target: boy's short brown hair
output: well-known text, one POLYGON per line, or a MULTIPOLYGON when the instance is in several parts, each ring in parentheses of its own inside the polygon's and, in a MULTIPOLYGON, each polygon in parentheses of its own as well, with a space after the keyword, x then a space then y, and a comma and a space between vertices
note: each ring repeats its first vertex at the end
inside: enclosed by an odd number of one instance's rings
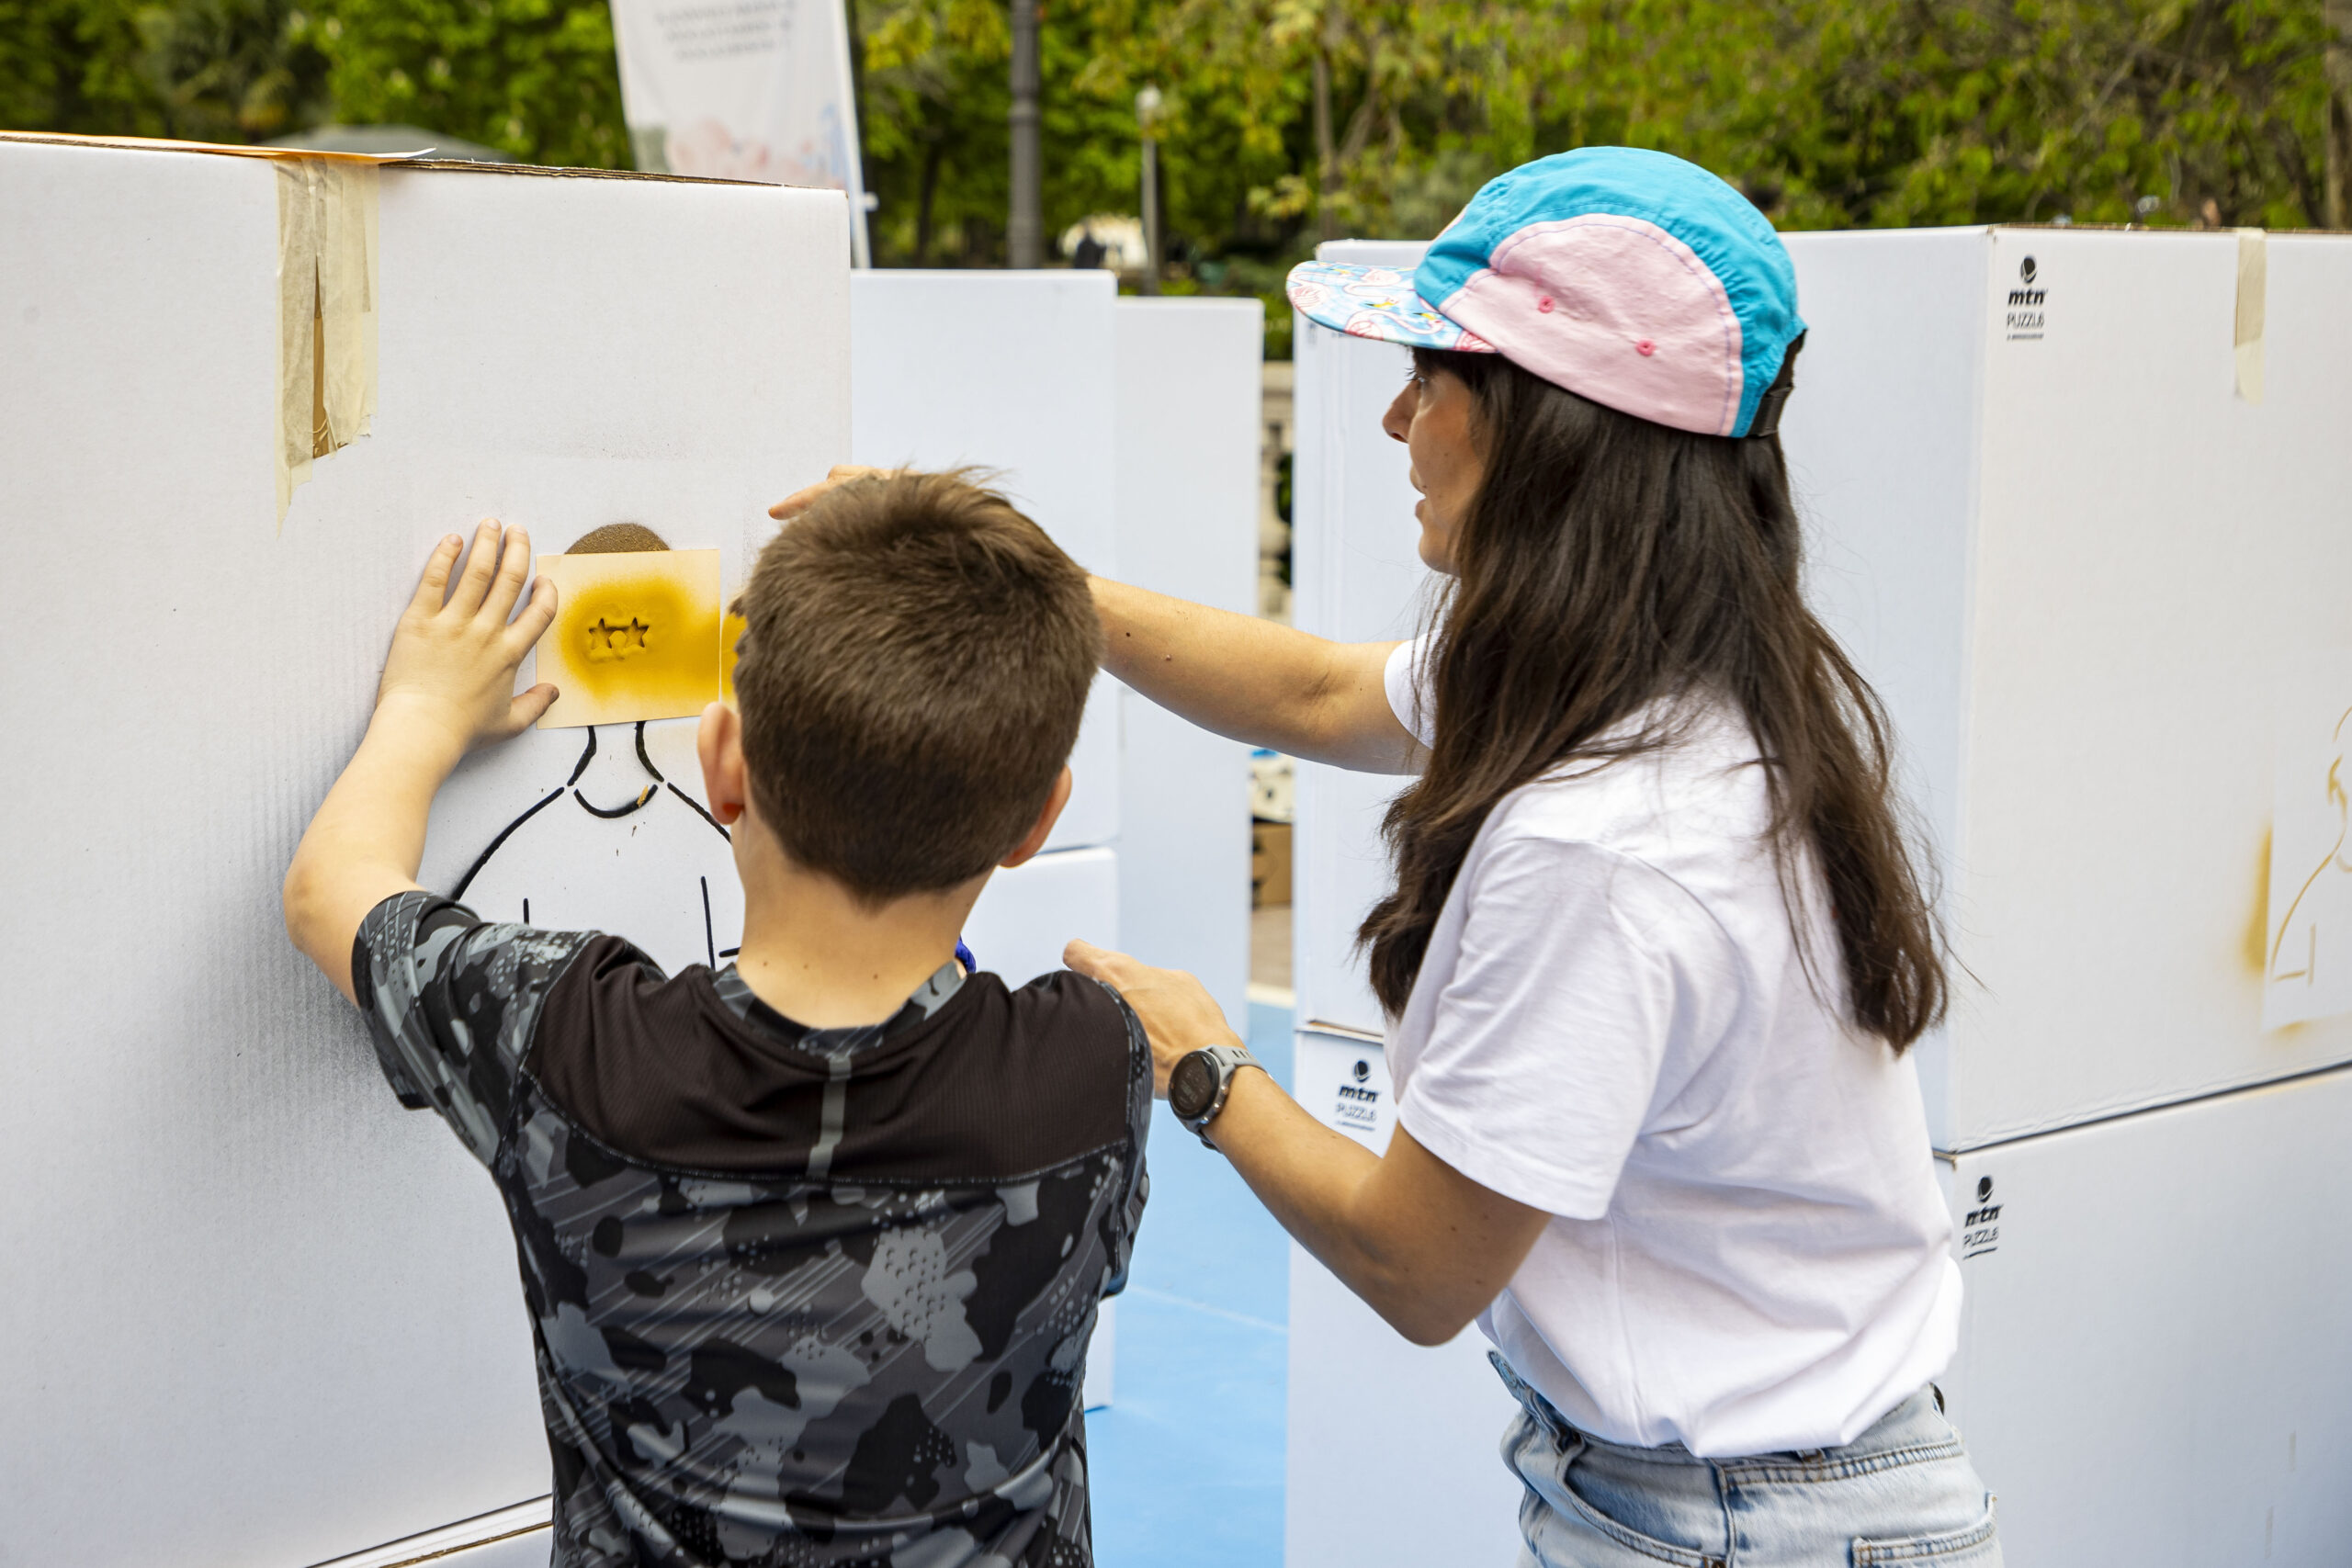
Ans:
POLYGON ((736 607, 747 623, 734 675, 751 791, 757 811, 793 859, 875 902, 958 885, 989 870, 1016 847, 1043 808, 1075 741, 1102 643, 1085 574, 1032 520, 964 474, 902 472, 852 480, 823 495, 766 546, 736 607))

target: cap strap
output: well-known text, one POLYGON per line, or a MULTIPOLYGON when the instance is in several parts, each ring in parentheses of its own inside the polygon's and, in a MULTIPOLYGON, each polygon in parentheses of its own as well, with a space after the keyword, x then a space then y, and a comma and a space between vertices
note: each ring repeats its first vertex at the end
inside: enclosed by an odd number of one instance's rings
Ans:
POLYGON ((1749 439, 1776 435, 1781 411, 1793 387, 1793 366, 1807 336, 1801 333, 1789 345, 1775 378, 1760 396, 1747 433, 1749 439))

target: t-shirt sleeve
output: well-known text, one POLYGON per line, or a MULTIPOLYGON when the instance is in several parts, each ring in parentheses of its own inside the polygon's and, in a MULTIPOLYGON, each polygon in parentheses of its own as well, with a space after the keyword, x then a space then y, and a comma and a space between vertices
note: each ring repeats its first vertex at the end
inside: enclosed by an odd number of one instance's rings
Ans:
POLYGON ((1386 698, 1398 721, 1425 749, 1434 747, 1433 705, 1430 702, 1427 660, 1432 639, 1430 633, 1393 648, 1384 668, 1384 683, 1386 698))
POLYGON ((1716 1014, 1737 991, 1736 958, 1723 930, 1684 889, 1651 866, 1594 844, 1542 839, 1503 841, 1475 868, 1455 969, 1436 1003, 1429 1037, 1399 1098, 1399 1122, 1438 1158, 1489 1190, 1558 1216, 1595 1220, 1606 1213, 1622 1170, 1650 1114, 1673 1043, 1717 1032, 1716 1014))
POLYGON ((476 1157, 488 1166, 495 1156, 519 1071, 554 982, 597 933, 556 931, 485 922, 465 907, 429 892, 415 890, 388 897, 368 912, 354 942, 353 985, 387 1080, 403 1107, 435 1109, 476 1157))

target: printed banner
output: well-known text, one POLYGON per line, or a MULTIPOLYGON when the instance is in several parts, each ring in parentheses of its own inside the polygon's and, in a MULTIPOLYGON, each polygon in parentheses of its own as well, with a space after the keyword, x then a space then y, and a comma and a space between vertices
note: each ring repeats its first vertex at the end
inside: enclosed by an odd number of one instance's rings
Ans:
POLYGON ((855 262, 866 262, 865 210, 843 0, 612 0, 625 110, 639 170, 844 190, 849 197, 855 262))

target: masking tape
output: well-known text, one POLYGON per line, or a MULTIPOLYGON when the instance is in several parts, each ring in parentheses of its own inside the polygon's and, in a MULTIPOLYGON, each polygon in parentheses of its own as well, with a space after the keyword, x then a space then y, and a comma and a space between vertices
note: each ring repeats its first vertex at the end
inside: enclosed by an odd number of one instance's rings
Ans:
POLYGON ((280 417, 276 461, 277 516, 282 525, 294 488, 310 479, 311 462, 368 434, 375 412, 378 358, 378 272, 379 173, 375 164, 299 158, 277 161, 279 231, 280 417))
POLYGON ((2234 328, 2235 389, 2238 396, 2250 404, 2261 405, 2264 389, 2264 344, 2267 301, 2267 236, 2260 228, 2242 228, 2236 231, 2238 242, 2234 328))

